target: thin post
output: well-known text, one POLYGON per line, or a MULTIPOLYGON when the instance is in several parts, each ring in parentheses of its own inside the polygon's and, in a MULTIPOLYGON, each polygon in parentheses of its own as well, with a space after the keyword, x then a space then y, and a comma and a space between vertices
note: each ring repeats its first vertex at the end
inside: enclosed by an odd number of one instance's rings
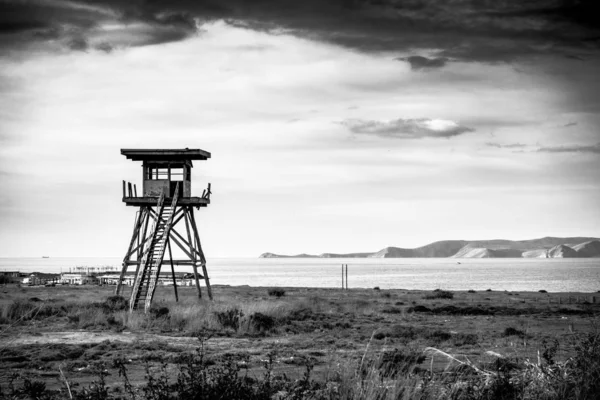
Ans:
POLYGON ((212 291, 206 266, 206 259, 202 249, 200 240, 192 207, 190 207, 190 217, 191 217, 190 221, 194 232, 196 243, 197 249, 200 255, 201 260, 201 264, 206 285, 208 294, 210 300, 213 300, 212 291))
POLYGON ((348 264, 346 264, 346 275, 345 273, 346 279, 346 289, 348 289, 348 264))
POLYGON ((128 187, 128 193, 129 197, 133 197, 132 192, 133 192, 132 190, 132 186, 131 182, 129 182, 127 183, 128 187))
POLYGON ((191 222, 191 219, 189 215, 189 211, 191 208, 186 207, 184 213, 185 211, 185 220, 186 230, 191 251, 192 266, 193 268, 195 284, 198 292, 198 296, 201 300, 202 297, 202 293, 198 277, 198 272, 196 262, 196 253, 193 247, 194 243, 192 240, 189 226, 191 222))
POLYGON ((341 266, 341 270, 342 276, 341 274, 342 280, 342 290, 344 290, 344 264, 342 264, 341 266))
POLYGON ((135 184, 133 185, 134 191, 134 197, 138 198, 137 197, 137 185, 135 184))
POLYGON ((170 262, 172 274, 174 289, 175 294, 176 302, 178 302, 178 295, 177 286, 174 268, 172 253, 170 240, 167 240, 169 253, 170 262))
POLYGON ((131 239, 130 244, 127 251, 122 263, 122 268, 115 292, 115 295, 120 295, 122 288, 122 281, 126 272, 127 268, 127 263, 129 260, 131 251, 138 236, 142 224, 143 212, 137 214, 133 232, 131 239))
POLYGON ((126 182, 124 179, 122 182, 122 190, 123 198, 127 197, 126 196, 126 182))

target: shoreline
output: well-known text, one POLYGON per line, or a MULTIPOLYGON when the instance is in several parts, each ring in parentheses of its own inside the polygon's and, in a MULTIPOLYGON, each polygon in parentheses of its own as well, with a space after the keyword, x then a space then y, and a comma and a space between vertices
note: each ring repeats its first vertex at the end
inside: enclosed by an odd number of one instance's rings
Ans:
MULTIPOLYGON (((478 289, 449 289, 444 287, 431 289, 394 288, 366 287, 352 287, 345 289, 338 287, 298 286, 266 285, 257 286, 249 285, 210 284, 213 289, 240 289, 263 290, 279 288, 289 291, 337 291, 344 293, 371 291, 384 293, 385 292, 400 292, 416 294, 440 291, 451 291, 457 293, 484 293, 507 294, 519 295, 520 294, 558 296, 558 295, 587 296, 594 296, 598 297, 597 302, 600 302, 600 290, 596 291, 548 291, 544 289, 536 290, 478 289)), ((58 284, 54 286, 38 285, 31 285, 11 283, 6 285, 0 285, 0 293, 2 288, 17 287, 24 289, 38 289, 59 290, 62 288, 66 288, 74 290, 91 290, 101 288, 116 288, 116 285, 80 285, 58 284)), ((177 285, 177 290, 196 290, 195 287, 177 285)), ((159 290, 171 290, 172 285, 163 285, 158 286, 159 290)), ((125 290, 132 288, 129 286, 124 286, 125 290)), ((205 290, 204 285, 201 289, 205 290)))

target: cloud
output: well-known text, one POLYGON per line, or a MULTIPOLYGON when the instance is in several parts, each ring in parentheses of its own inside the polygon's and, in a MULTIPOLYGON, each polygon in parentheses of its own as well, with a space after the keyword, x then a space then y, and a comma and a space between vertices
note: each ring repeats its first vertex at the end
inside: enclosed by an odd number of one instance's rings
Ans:
POLYGON ((540 147, 536 152, 557 153, 591 153, 600 154, 600 142, 593 145, 574 145, 554 146, 540 147))
POLYGON ((513 149, 520 148, 528 147, 527 146, 526 144, 517 143, 503 144, 492 142, 488 142, 487 141, 486 146, 490 147, 501 148, 513 149))
POLYGON ((578 123, 576 122, 570 122, 562 126, 565 127, 570 127, 578 125, 578 123))
POLYGON ((415 69, 440 68, 447 62, 447 58, 460 61, 507 62, 537 54, 578 54, 582 56, 598 50, 600 33, 588 2, 567 0, 534 0, 523 2, 495 1, 413 0, 400 2, 396 0, 307 0, 300 2, 289 0, 262 0, 256 3, 243 0, 189 0, 128 2, 113 0, 66 1, 8 1, 0 2, 0 36, 11 35, 10 40, 0 40, 0 45, 13 46, 37 39, 33 33, 68 26, 85 32, 84 39, 95 48, 93 38, 104 25, 119 23, 128 25, 122 30, 138 36, 138 40, 104 42, 111 46, 155 44, 185 39, 196 31, 195 21, 224 19, 232 24, 254 30, 272 33, 284 32, 365 52, 411 52, 415 49, 437 49, 438 53, 427 57, 413 56, 404 58, 415 69), (142 33, 135 27, 141 23, 147 28, 142 33))
POLYGON ((112 0, 83 2, 61 0, 51 1, 31 1, 27 2, 11 0, 0 2, 0 48, 25 49, 32 44, 46 44, 53 48, 60 47, 75 51, 85 51, 92 47, 106 52, 121 46, 142 46, 182 40, 197 32, 196 15, 203 15, 196 11, 188 12, 193 3, 179 2, 120 2, 112 0))
POLYGON ((347 127, 352 133, 402 139, 409 139, 430 137, 433 138, 448 138, 469 132, 473 132, 474 129, 460 125, 454 121, 435 119, 422 118, 416 119, 401 119, 386 121, 351 119, 346 120, 340 123, 347 127))
POLYGON ((398 58, 395 60, 405 61, 409 63, 412 70, 426 70, 440 68, 446 65, 449 59, 445 58, 429 58, 421 56, 409 56, 411 57, 398 58))

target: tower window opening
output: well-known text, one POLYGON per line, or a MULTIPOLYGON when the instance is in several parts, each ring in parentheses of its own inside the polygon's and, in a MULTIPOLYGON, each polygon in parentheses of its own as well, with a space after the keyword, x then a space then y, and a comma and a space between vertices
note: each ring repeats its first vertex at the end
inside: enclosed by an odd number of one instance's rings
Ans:
POLYGON ((183 181, 184 179, 184 169, 182 168, 171 168, 171 181, 183 181))
POLYGON ((149 167, 148 170, 148 179, 151 180, 168 180, 169 178, 169 172, 168 168, 163 168, 149 167))

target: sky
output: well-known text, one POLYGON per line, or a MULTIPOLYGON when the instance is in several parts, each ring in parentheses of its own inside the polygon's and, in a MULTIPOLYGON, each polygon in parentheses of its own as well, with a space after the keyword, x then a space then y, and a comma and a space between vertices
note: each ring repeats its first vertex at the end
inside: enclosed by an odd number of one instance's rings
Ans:
POLYGON ((121 202, 121 180, 141 184, 141 167, 120 154, 120 148, 198 148, 211 152, 211 159, 194 163, 192 190, 198 196, 210 181, 212 187, 211 205, 196 212, 206 257, 256 257, 265 251, 282 254, 377 251, 387 246, 414 247, 444 239, 529 239, 547 236, 600 236, 600 30, 596 25, 593 0, 271 0, 177 1, 55 0, 1 1, 0 13, 0 257, 80 256, 124 256, 131 236, 136 209, 121 202))

